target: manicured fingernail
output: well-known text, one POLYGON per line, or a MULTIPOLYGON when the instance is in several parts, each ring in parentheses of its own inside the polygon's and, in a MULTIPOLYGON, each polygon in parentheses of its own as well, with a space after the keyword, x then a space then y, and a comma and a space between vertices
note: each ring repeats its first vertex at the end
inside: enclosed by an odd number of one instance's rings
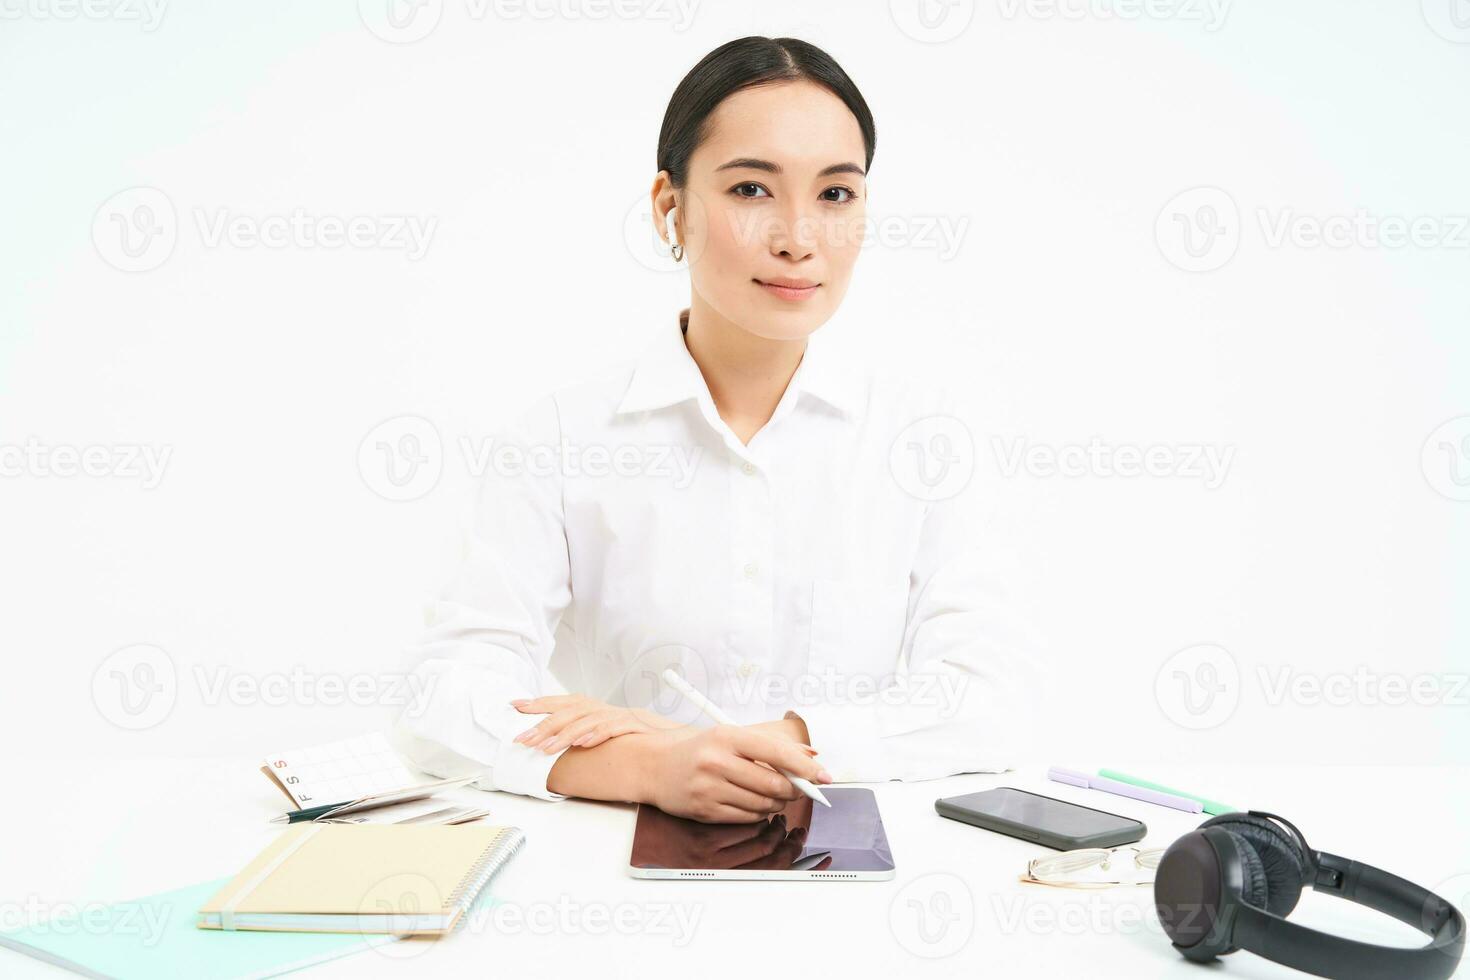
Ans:
POLYGON ((832 777, 828 771, 824 769, 820 769, 817 775, 818 781, 825 783, 833 782, 832 777))
POLYGON ((527 699, 514 699, 509 702, 510 705, 518 707, 529 703, 527 699))

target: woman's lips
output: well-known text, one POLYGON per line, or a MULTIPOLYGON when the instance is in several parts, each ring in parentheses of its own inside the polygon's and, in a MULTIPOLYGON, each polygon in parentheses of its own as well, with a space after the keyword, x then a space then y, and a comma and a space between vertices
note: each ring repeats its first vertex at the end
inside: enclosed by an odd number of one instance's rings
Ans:
POLYGON ((769 283, 756 279, 755 281, 770 293, 782 299, 794 301, 806 300, 814 295, 820 283, 802 287, 786 286, 769 283))

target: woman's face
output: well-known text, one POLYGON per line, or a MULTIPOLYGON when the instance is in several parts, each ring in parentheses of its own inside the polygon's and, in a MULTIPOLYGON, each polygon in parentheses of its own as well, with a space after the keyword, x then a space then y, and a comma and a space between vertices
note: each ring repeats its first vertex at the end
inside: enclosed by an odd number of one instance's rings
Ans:
POLYGON ((679 195, 677 224, 690 266, 692 286, 698 297, 729 321, 755 335, 776 340, 798 340, 810 334, 830 318, 843 300, 861 247, 866 203, 865 146, 853 113, 828 89, 808 81, 765 84, 726 97, 709 118, 706 138, 690 158, 685 190, 679 195))

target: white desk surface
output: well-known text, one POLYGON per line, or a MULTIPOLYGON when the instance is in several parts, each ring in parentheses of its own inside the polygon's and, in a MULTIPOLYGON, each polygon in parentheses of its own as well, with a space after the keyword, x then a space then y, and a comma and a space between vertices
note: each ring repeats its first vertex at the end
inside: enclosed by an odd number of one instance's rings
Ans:
MULTIPOLYGON (((1150 827, 1144 846, 1165 845, 1204 818, 1046 780, 1041 766, 1007 773, 874 785, 898 870, 887 882, 644 881, 625 873, 635 807, 573 800, 556 803, 466 790, 457 795, 488 801, 494 821, 523 827, 528 843, 489 886, 498 903, 445 941, 396 943, 312 968, 302 976, 351 977, 659 978, 668 976, 741 977, 811 973, 868 977, 1160 976, 1305 977, 1241 951, 1224 959, 1224 972, 1191 966, 1170 947, 1152 914, 1149 887, 1085 891, 1022 884, 1016 879, 1030 858, 1054 851, 938 817, 933 800, 1006 784, 1137 817, 1150 827)), ((0 815, 1 926, 12 927, 28 902, 47 906, 117 901, 233 874, 280 829, 266 821, 284 802, 249 759, 159 759, 99 762, 35 758, 4 763, 14 791, 0 815)), ((1314 847, 1378 865, 1464 904, 1470 892, 1470 767, 1344 767, 1206 766, 1190 768, 1138 764, 1137 773, 1245 807, 1277 811, 1298 824, 1314 847)), ((1292 918, 1369 941, 1414 945, 1418 932, 1337 899, 1307 892, 1292 918)), ((55 978, 72 974, 0 949, 0 976, 55 978)))

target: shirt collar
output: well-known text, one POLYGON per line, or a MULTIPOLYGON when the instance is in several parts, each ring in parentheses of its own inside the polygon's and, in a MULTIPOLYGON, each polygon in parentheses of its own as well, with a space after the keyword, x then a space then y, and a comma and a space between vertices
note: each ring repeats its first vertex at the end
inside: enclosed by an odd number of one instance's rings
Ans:
POLYGON ((819 330, 808 337, 806 349, 792 384, 799 384, 801 393, 813 395, 849 418, 855 417, 861 406, 859 379, 853 368, 830 345, 830 335, 825 335, 819 330))
MULTIPOLYGON (((708 390, 703 377, 687 348, 677 317, 673 323, 659 331, 636 362, 630 382, 617 408, 619 414, 664 408, 692 398, 708 398, 708 390)), ((838 358, 818 332, 809 336, 803 357, 789 385, 799 394, 812 395, 846 416, 853 417, 859 406, 856 379, 850 367, 838 358)))

